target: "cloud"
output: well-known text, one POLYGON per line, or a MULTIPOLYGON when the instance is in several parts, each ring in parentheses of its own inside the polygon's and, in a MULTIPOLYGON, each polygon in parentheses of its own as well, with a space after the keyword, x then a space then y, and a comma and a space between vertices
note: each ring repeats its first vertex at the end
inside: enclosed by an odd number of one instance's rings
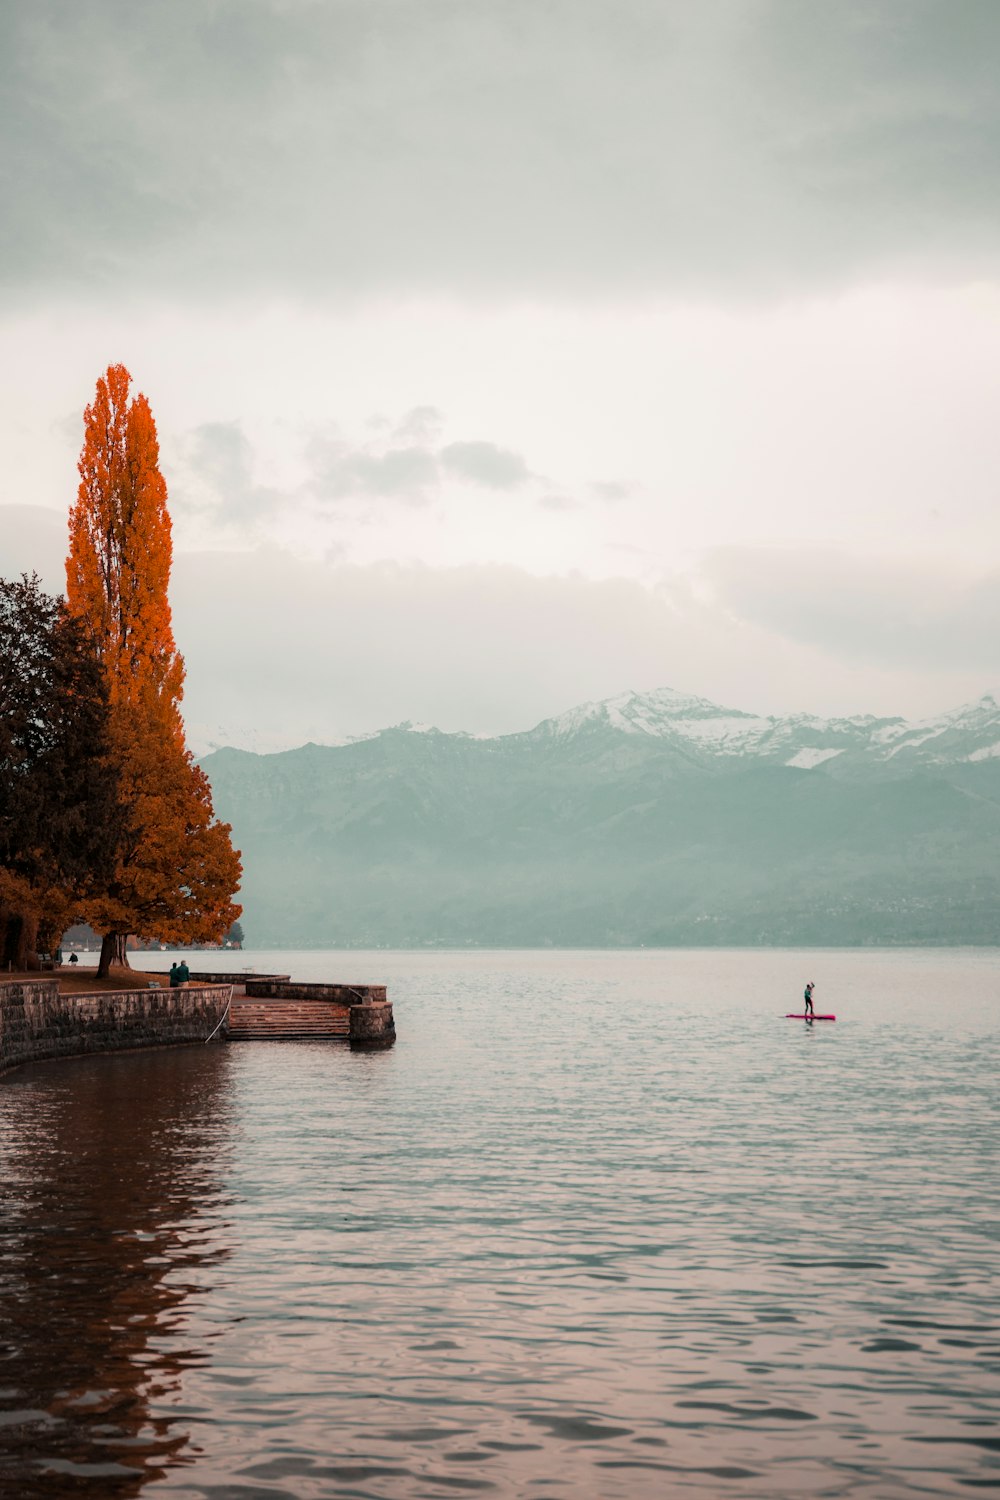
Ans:
POLYGON ((572 497, 557 493, 547 493, 538 498, 537 504, 543 509, 555 512, 564 512, 578 510, 580 506, 580 502, 572 497))
POLYGON ((224 529, 237 525, 246 531, 302 508, 325 511, 347 502, 389 501, 415 507, 424 506, 450 482, 470 482, 490 490, 512 489, 533 478, 522 456, 488 441, 453 442, 441 448, 436 442, 445 423, 444 414, 430 405, 410 409, 397 423, 383 416, 369 418, 363 426, 370 435, 360 441, 346 436, 335 423, 303 429, 284 451, 288 476, 282 488, 257 481, 261 458, 239 421, 206 422, 178 435, 171 458, 172 495, 180 519, 191 518, 224 529))
POLYGON ((426 491, 436 487, 439 475, 437 460, 433 452, 421 446, 391 447, 381 452, 352 448, 347 444, 328 438, 316 438, 309 447, 312 470, 309 486, 317 499, 322 501, 361 496, 396 498, 412 504, 426 503, 426 491))
POLYGON ((246 742, 263 735, 287 745, 363 733, 406 719, 477 732, 512 732, 585 698, 609 694, 637 681, 650 685, 677 677, 679 667, 672 604, 631 583, 533 577, 506 567, 328 566, 270 552, 189 554, 177 559, 172 592, 176 635, 187 660, 186 717, 199 748, 213 740, 246 742))
POLYGON ((616 480, 611 481, 595 481, 589 487, 591 491, 598 499, 610 503, 614 503, 627 498, 634 492, 635 486, 631 482, 616 480))
POLYGON ((413 443, 433 446, 438 442, 445 422, 444 413, 434 406, 423 405, 412 408, 393 428, 392 435, 395 441, 403 443, 413 443))
POLYGON ((188 665, 186 715, 199 749, 213 742, 292 744, 365 733, 405 719, 482 733, 514 732, 579 702, 667 684, 755 712, 884 713, 927 714, 976 698, 1000 682, 1000 649, 985 645, 972 663, 962 656, 960 641, 928 663, 919 659, 919 642, 904 660, 864 654, 854 639, 815 641, 792 623, 755 618, 749 600, 738 614, 732 598, 713 600, 689 580, 675 578, 654 590, 629 581, 533 576, 513 567, 471 566, 448 568, 308 562, 274 550, 246 553, 185 554, 176 560, 173 589, 175 629, 188 665))
POLYGON ((865 557, 829 550, 769 550, 731 547, 715 550, 706 560, 704 572, 719 604, 735 617, 789 640, 814 646, 833 657, 869 666, 934 671, 979 671, 995 678, 1000 672, 1000 569, 977 573, 961 571, 937 560, 915 561, 865 557))
POLYGON ((514 488, 526 483, 531 476, 524 459, 521 455, 486 441, 453 442, 440 451, 441 463, 455 475, 489 488, 500 489, 514 488))
MULTIPOLYGON (((202 752, 213 743, 258 744, 273 748, 364 733, 407 719, 488 734, 517 731, 578 702, 669 684, 741 708, 762 712, 929 714, 1000 688, 1000 575, 959 575, 930 561, 920 568, 829 553, 780 553, 731 548, 710 555, 700 576, 670 579, 654 590, 632 581, 534 576, 512 567, 351 566, 333 552, 326 561, 302 560, 271 546, 250 551, 176 552, 170 593, 176 638, 188 664, 185 711, 192 742, 202 752)), ((0 506, 0 575, 37 569, 50 592, 61 592, 67 539, 65 514, 27 506, 0 506)))
POLYGON ((113 298, 152 291, 191 298, 270 291, 296 296, 640 297, 664 292, 757 294, 876 275, 894 266, 964 278, 997 266, 1000 232, 992 191, 1000 161, 1000 95, 994 87, 1000 16, 995 0, 841 0, 825 7, 794 0, 550 0, 449 1, 347 0, 324 6, 303 0, 172 0, 168 7, 38 0, 0 12, 0 124, 9 142, 0 273, 11 297, 29 288, 82 290, 113 298))
POLYGON ((361 497, 383 497, 417 505, 424 504, 445 480, 466 480, 490 489, 510 489, 525 483, 532 477, 522 456, 488 441, 457 441, 440 448, 431 444, 444 425, 444 415, 433 407, 415 407, 395 426, 383 420, 368 425, 375 427, 377 435, 364 444, 351 444, 334 428, 312 432, 305 446, 310 475, 306 488, 321 502, 361 497))
POLYGON ((275 489, 255 483, 253 478, 254 458, 253 449, 239 422, 207 422, 193 430, 182 444, 182 477, 178 495, 182 509, 209 510, 215 520, 225 525, 250 525, 273 514, 282 504, 282 495, 275 489))

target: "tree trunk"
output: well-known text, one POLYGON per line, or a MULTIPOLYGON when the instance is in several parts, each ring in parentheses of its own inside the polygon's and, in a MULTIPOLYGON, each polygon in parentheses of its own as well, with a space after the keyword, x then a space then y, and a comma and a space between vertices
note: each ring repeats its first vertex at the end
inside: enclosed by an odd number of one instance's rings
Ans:
POLYGON ((39 966, 37 951, 37 919, 8 907, 0 910, 0 965, 5 970, 20 972, 37 970, 39 966))
POLYGON ((8 909, 0 904, 0 965, 5 972, 13 968, 14 945, 14 914, 8 909))
POLYGON ((23 914, 10 908, 2 908, 0 912, 0 959, 3 969, 23 972, 38 966, 35 942, 37 923, 23 914))
POLYGON ((109 977, 111 965, 128 968, 130 967, 127 956, 127 942, 128 934, 112 932, 103 935, 97 978, 109 977))

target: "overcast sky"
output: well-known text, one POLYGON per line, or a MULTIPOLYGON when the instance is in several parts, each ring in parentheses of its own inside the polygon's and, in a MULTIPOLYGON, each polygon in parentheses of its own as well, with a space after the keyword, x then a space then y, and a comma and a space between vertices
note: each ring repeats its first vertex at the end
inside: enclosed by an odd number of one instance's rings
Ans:
POLYGON ((3 137, 0 237, 0 574, 34 566, 59 589, 84 406, 109 361, 124 361, 154 407, 175 527, 174 619, 188 671, 186 710, 192 742, 279 746, 344 737, 407 719, 483 733, 520 729, 585 699, 669 685, 757 711, 932 713, 1000 687, 1000 12, 996 0, 201 0, 159 5, 38 0, 0 6, 0 115, 3 137))

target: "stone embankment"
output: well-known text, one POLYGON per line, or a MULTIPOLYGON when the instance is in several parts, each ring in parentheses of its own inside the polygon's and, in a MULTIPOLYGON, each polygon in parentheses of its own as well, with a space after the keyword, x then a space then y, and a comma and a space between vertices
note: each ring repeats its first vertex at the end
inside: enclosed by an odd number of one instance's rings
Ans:
POLYGON ((214 1033, 220 1041, 225 1034, 225 1018, 234 988, 230 977, 225 983, 190 985, 182 989, 155 988, 86 994, 61 994, 57 977, 0 983, 0 1073, 25 1062, 92 1053, 204 1042, 214 1033))
POLYGON ((381 1050, 392 1046, 396 1038, 392 1007, 384 985, 293 984, 287 975, 252 976, 196 973, 186 985, 94 993, 61 993, 57 977, 0 982, 0 1073, 26 1062, 104 1052, 220 1040, 348 1040, 353 1050, 381 1050))
POLYGON ((228 1034, 232 1041, 259 1040, 349 1040, 353 1050, 381 1050, 392 1046, 396 1036, 392 1009, 385 986, 308 983, 292 983, 286 977, 270 976, 246 977, 234 994, 228 1034))

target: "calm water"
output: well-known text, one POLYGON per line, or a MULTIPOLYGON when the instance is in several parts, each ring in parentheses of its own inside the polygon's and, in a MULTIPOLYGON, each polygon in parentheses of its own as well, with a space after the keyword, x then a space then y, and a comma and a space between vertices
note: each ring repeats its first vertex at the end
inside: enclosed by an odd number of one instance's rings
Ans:
POLYGON ((1000 1061, 1000 952, 232 954, 233 967, 288 968, 299 978, 389 981, 401 1041, 392 1053, 363 1056, 329 1044, 241 1044, 35 1066, 0 1080, 0 1493, 5 1497, 338 1497, 735 1495, 759 1497, 961 1495, 1000 1488, 1000 1343, 997 1078, 1000 1061), (782 1020, 810 977, 835 1026, 782 1020))

